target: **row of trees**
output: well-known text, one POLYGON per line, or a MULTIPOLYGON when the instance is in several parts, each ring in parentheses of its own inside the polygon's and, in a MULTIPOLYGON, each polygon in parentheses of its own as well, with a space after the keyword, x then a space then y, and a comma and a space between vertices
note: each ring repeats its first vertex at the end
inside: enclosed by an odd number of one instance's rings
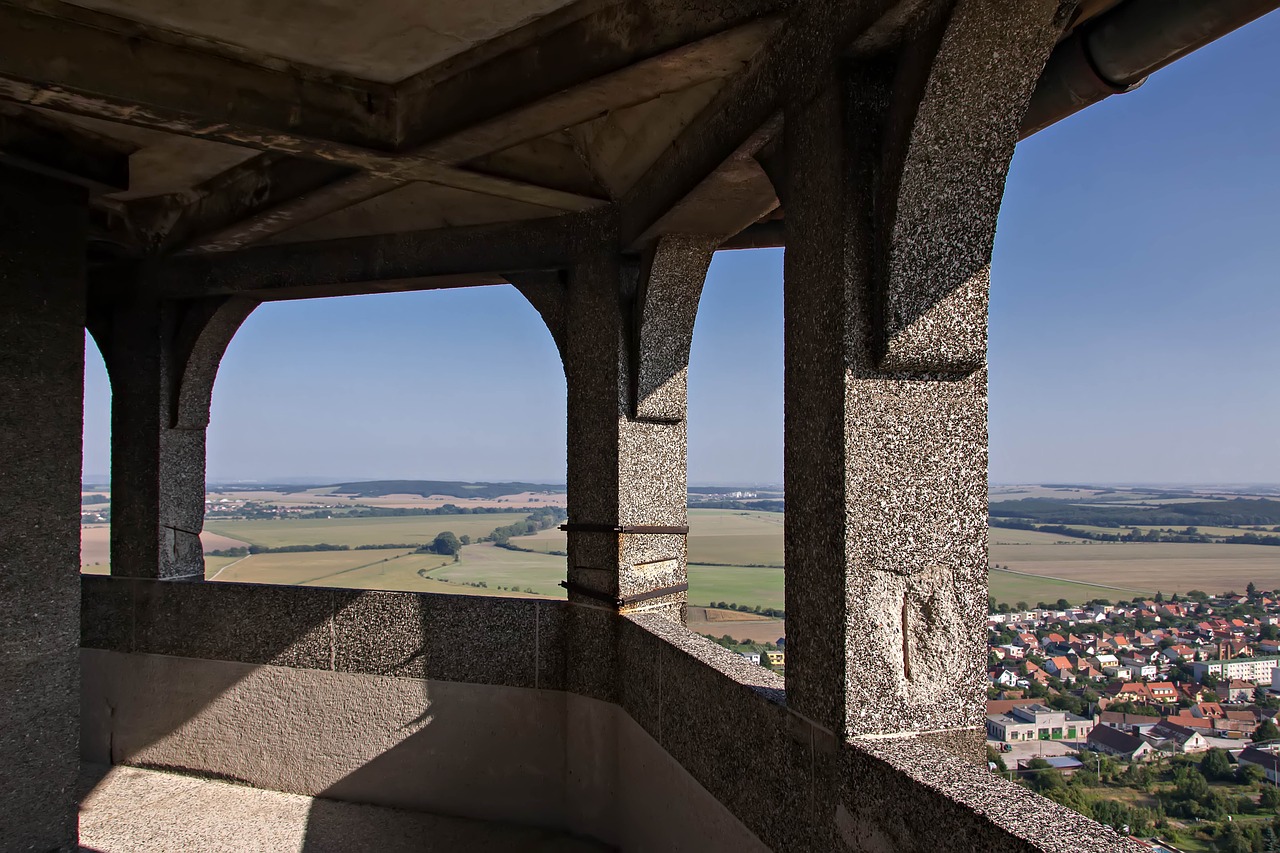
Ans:
POLYGON ((711 608, 729 610, 746 613, 758 614, 772 618, 785 618, 785 610, 757 605, 752 606, 743 604, 733 603, 728 603, 724 601, 712 602, 706 606, 711 608))

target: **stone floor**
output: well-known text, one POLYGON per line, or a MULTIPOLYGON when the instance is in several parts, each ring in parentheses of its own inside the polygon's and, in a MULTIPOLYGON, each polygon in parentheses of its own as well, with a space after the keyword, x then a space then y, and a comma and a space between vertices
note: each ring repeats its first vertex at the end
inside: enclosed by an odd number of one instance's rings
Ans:
POLYGON ((366 850, 381 853, 441 853, 445 851, 478 851, 484 853, 598 853, 612 848, 542 829, 519 827, 265 791, 240 785, 156 771, 124 767, 84 766, 81 781, 80 841, 82 853, 167 853, 173 851, 211 853, 288 853, 349 853, 366 850))

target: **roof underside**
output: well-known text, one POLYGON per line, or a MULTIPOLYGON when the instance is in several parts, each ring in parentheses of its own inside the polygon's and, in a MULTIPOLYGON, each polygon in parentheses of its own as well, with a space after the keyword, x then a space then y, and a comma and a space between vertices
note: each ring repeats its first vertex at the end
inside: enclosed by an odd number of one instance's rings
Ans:
MULTIPOLYGON (((763 166, 781 123, 777 99, 743 97, 761 91, 771 62, 786 62, 781 34, 794 5, 783 0, 468 0, 365 0, 359 4, 318 0, 78 0, 0 0, 0 159, 68 177, 91 187, 97 259, 235 251, 249 247, 539 220, 615 205, 626 249, 662 232, 693 232, 729 238, 754 224, 780 218, 779 201, 763 166)), ((925 0, 850 3, 846 48, 866 53, 893 48, 930 4, 925 0)), ((1084 0, 1072 26, 1106 12, 1118 0, 1084 0)))

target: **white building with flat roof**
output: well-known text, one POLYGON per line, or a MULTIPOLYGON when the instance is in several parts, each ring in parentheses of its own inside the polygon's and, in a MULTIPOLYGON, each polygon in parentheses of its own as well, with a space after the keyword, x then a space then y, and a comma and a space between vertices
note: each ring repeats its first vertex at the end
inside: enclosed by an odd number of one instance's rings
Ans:
POLYGON ((986 725, 988 739, 1004 742, 1043 740, 1084 740, 1095 725, 1092 718, 1082 717, 1059 710, 1055 710, 1039 704, 1013 707, 1008 713, 988 715, 986 725))
POLYGON ((1223 680, 1241 679, 1257 683, 1274 683, 1273 674, 1280 661, 1280 657, 1241 657, 1241 658, 1198 661, 1191 664, 1193 675, 1196 681, 1203 681, 1204 677, 1211 674, 1223 680))

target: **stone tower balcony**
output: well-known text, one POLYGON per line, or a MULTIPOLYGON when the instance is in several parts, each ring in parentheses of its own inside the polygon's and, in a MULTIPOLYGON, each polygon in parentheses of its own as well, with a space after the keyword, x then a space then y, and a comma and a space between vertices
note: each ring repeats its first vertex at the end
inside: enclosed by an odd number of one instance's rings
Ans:
POLYGON ((261 850, 1132 851, 1135 842, 987 772, 983 758, 986 585, 986 316, 990 255, 1007 167, 1018 139, 1114 93, 1277 5, 1275 0, 696 0, 472 0, 167 4, 143 0, 0 3, 0 645, 2 850, 261 850), (242 321, 263 301, 492 285, 516 287, 537 310, 561 353, 568 391, 567 602, 206 582, 201 545, 210 400, 220 358, 242 321), (786 245, 786 681, 691 633, 686 627, 686 367, 703 279, 714 251, 786 245), (78 574, 84 330, 102 351, 112 385, 111 576, 78 574))

